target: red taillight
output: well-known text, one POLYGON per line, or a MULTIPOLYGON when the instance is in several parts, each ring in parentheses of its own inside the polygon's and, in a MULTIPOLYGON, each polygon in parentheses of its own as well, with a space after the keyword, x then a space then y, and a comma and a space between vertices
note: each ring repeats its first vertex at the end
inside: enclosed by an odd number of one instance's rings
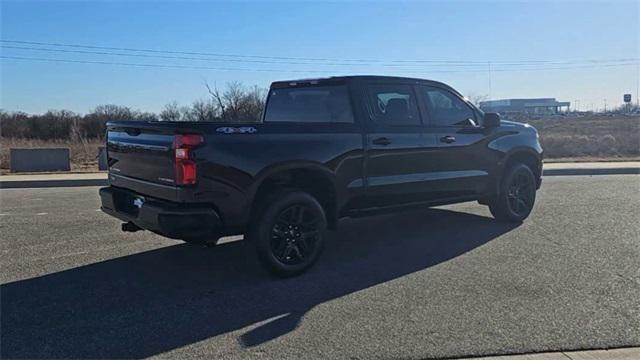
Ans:
POLYGON ((191 160, 176 159, 176 185, 192 185, 196 183, 197 177, 197 168, 195 162, 191 160))
POLYGON ((192 185, 196 183, 197 179, 197 167, 195 161, 190 159, 191 149, 203 143, 203 138, 201 135, 193 134, 183 134, 175 136, 175 161, 176 177, 175 181, 177 185, 192 185))

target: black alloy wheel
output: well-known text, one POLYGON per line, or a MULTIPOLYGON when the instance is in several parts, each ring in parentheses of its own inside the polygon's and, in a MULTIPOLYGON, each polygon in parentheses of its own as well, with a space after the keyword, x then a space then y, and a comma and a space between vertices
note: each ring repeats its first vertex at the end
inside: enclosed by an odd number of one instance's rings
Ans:
POLYGON ((251 219, 247 233, 249 241, 256 248, 259 259, 268 270, 276 275, 286 277, 301 274, 314 264, 323 250, 327 227, 327 222, 324 208, 313 196, 303 191, 283 189, 275 192, 261 201, 255 214, 251 219))
POLYGON ((497 195, 489 201, 489 208, 492 214, 497 220, 511 222, 521 222, 528 217, 532 210, 535 202, 536 192, 536 180, 532 171, 527 165, 520 163, 516 163, 506 170, 499 187, 497 195))
POLYGON ((512 179, 508 187, 507 198, 511 211, 518 216, 522 216, 528 214, 531 210, 533 206, 533 201, 535 194, 535 188, 534 179, 525 172, 522 171, 515 174, 512 179))
POLYGON ((278 214, 277 218, 271 229, 271 239, 270 244, 272 253, 279 262, 286 265, 298 265, 305 262, 305 260, 315 252, 316 244, 320 235, 319 226, 322 222, 322 218, 304 204, 296 204, 286 208, 278 214))

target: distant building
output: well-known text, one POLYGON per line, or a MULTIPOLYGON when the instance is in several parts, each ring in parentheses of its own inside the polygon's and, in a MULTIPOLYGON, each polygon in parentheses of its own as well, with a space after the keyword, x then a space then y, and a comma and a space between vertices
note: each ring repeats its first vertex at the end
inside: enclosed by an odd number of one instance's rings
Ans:
POLYGON ((521 113, 541 115, 550 115, 562 113, 568 111, 570 106, 570 102, 560 102, 553 98, 533 98, 529 99, 508 99, 484 101, 480 102, 480 108, 486 112, 497 112, 503 114, 514 114, 521 113))

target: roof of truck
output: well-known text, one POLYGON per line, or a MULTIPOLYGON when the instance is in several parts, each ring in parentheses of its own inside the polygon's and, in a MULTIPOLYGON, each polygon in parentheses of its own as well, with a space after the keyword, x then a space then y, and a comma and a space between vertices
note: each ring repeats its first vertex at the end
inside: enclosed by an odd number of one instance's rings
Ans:
POLYGON ((272 88, 276 88, 289 87, 299 85, 318 84, 326 82, 331 82, 355 80, 371 80, 383 82, 399 81, 403 82, 426 83, 442 86, 453 90, 449 85, 436 81, 426 79, 392 76, 370 75, 352 75, 350 76, 342 76, 319 78, 314 78, 290 80, 275 81, 271 85, 272 88))

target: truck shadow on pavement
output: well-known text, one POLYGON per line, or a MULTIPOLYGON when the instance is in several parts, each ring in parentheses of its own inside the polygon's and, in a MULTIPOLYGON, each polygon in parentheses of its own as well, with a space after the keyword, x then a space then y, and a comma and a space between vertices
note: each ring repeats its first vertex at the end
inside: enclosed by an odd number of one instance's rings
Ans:
POLYGON ((341 222, 340 229, 329 242, 318 265, 302 276, 288 279, 273 278, 263 271, 251 252, 240 242, 226 244, 209 249, 180 243, 176 245, 79 267, 39 277, 6 284, 1 286, 1 354, 3 358, 137 358, 151 356, 231 332, 245 348, 259 345, 293 331, 307 312, 317 305, 433 266, 466 253, 513 229, 514 225, 498 223, 491 218, 439 209, 419 211, 341 222))

